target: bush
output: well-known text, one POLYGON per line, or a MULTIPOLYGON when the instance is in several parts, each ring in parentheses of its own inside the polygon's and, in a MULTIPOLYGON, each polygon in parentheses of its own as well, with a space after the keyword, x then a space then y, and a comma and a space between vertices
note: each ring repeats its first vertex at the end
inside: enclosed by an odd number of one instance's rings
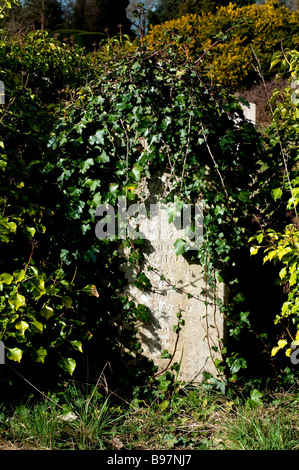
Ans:
MULTIPOLYGON (((162 168, 168 168, 172 175, 173 189, 164 202, 176 200, 193 205, 200 198, 206 206, 204 244, 195 255, 194 261, 206 266, 209 286, 214 286, 216 281, 214 268, 218 270, 219 276, 230 288, 230 302, 225 306, 217 299, 226 316, 231 337, 243 340, 251 328, 248 306, 248 297, 257 319, 262 309, 253 299, 249 287, 251 283, 249 262, 244 269, 242 262, 249 254, 244 241, 245 233, 254 233, 253 217, 259 213, 259 192, 255 192, 261 162, 267 157, 263 154, 260 137, 253 125, 243 120, 240 104, 235 98, 200 80, 195 66, 179 63, 177 55, 168 52, 154 53, 141 49, 122 57, 115 56, 103 64, 103 70, 96 80, 77 94, 77 99, 61 109, 61 120, 49 141, 54 151, 54 159, 48 163, 46 177, 51 178, 54 171, 61 192, 62 210, 69 221, 57 233, 64 262, 71 266, 82 262, 93 274, 100 297, 108 306, 107 289, 104 285, 103 276, 109 283, 111 296, 114 291, 120 297, 124 283, 112 266, 122 262, 117 250, 121 245, 121 240, 98 240, 94 239, 95 212, 98 205, 104 203, 116 204, 117 197, 130 195, 129 190, 162 168), (242 293, 243 286, 238 277, 240 271, 249 293, 245 297, 242 293), (78 240, 82 248, 78 250, 78 240)), ((220 366, 228 369, 236 381, 236 373, 247 366, 246 360, 233 350, 220 366)), ((146 272, 142 272, 142 244, 131 240, 130 262, 139 267, 136 283, 146 280, 146 272)), ((133 323, 140 310, 126 300, 119 312, 126 324, 130 313, 133 323)), ((247 356, 253 356, 252 349, 247 349, 247 356)), ((267 203, 274 206, 268 194, 267 203)))
POLYGON ((99 47, 100 43, 108 37, 104 33, 90 32, 78 30, 68 29, 62 29, 60 30, 56 30, 51 34, 55 37, 60 41, 70 40, 80 47, 84 47, 88 51, 92 51, 95 47, 99 47))
POLYGON ((279 4, 278 0, 271 0, 261 7, 257 4, 239 7, 232 3, 225 7, 218 8, 216 12, 199 15, 188 15, 176 20, 169 21, 163 24, 152 27, 145 39, 148 46, 153 48, 162 47, 173 42, 173 46, 178 50, 180 54, 187 55, 191 61, 198 60, 201 56, 200 69, 209 79, 214 84, 220 84, 230 90, 240 90, 248 87, 259 77, 253 66, 257 66, 252 47, 262 63, 262 71, 266 79, 271 78, 270 64, 272 54, 281 49, 283 43, 283 48, 292 47, 298 43, 299 37, 298 21, 299 17, 299 12, 292 12, 279 4))
POLYGON ((298 51, 286 51, 285 55, 277 54, 273 61, 273 67, 280 63, 290 76, 290 84, 282 90, 275 90, 270 101, 272 116, 272 123, 268 130, 268 143, 267 150, 272 157, 273 161, 278 162, 277 175, 269 181, 268 176, 269 168, 265 170, 265 176, 264 181, 270 190, 274 201, 285 204, 285 211, 286 215, 279 227, 274 229, 272 225, 268 226, 261 225, 261 229, 250 241, 256 243, 251 249, 253 255, 260 250, 264 252, 263 262, 271 261, 275 263, 279 274, 279 281, 286 296, 280 312, 273 319, 276 325, 282 325, 283 330, 279 337, 278 344, 272 349, 272 356, 276 355, 280 349, 286 348, 286 355, 290 357, 293 348, 298 350, 299 342, 299 290, 298 286, 299 272, 299 219, 298 215, 299 189, 298 161, 299 157, 298 144, 298 128, 299 106, 298 92, 299 56, 298 51))
MULTIPOLYGON (((263 149, 261 137, 251 123, 244 120, 239 101, 229 94, 209 85, 199 77, 197 68, 189 62, 185 64, 172 52, 154 52, 142 49, 117 55, 114 41, 111 55, 95 67, 94 54, 86 58, 78 46, 63 45, 42 31, 23 38, 0 42, 0 65, 7 92, 7 105, 0 108, 2 127, 0 146, 1 207, 0 238, 3 253, 0 265, 0 335, 6 346, 8 359, 29 366, 46 364, 49 375, 59 364, 64 372, 86 374, 86 362, 91 373, 99 373, 107 363, 111 364, 114 375, 132 388, 132 375, 137 382, 144 381, 144 373, 149 371, 136 337, 135 322, 143 318, 144 309, 122 294, 126 281, 120 274, 122 240, 99 240, 95 237, 96 209, 100 203, 115 204, 119 196, 138 197, 129 190, 159 170, 167 168, 171 172, 173 187, 165 202, 174 201, 194 204, 201 199, 205 208, 205 238, 193 261, 206 267, 208 287, 215 288, 216 278, 225 282, 230 288, 229 302, 225 306, 215 299, 227 321, 229 335, 243 346, 245 332, 252 333, 249 313, 254 312, 258 321, 260 339, 265 316, 258 297, 254 299, 246 276, 250 277, 250 270, 241 263, 248 254, 246 242, 256 231, 253 219, 266 204, 265 219, 281 222, 282 205, 271 197, 272 187, 266 187, 262 169, 267 166, 267 181, 277 182, 273 178, 280 166, 275 152, 269 156, 263 149), (243 295, 244 284, 249 291, 243 295), (134 359, 137 366, 129 366, 134 359)), ((247 367, 247 359, 241 356, 239 343, 238 350, 223 350, 223 363, 218 365, 221 373, 225 370, 234 382, 239 371, 247 367)), ((146 273, 142 272, 141 241, 125 240, 131 249, 130 263, 141 268, 135 279, 139 287, 146 282, 146 273)), ((245 352, 250 359, 253 350, 245 347, 245 352)), ((179 249, 184 253, 184 241, 179 249)))
POLYGON ((52 38, 45 32, 40 31, 26 36, 8 40, 2 31, 0 43, 0 70, 6 93, 6 106, 1 106, 0 163, 0 203, 1 207, 0 228, 1 257, 0 294, 0 335, 6 346, 8 360, 43 363, 48 355, 70 373, 74 370, 73 354, 81 353, 79 312, 75 305, 79 295, 72 280, 73 275, 64 272, 61 262, 55 255, 55 246, 50 244, 51 222, 56 211, 53 195, 53 181, 47 185, 41 172, 47 160, 47 142, 55 120, 54 110, 63 97, 69 96, 68 87, 82 85, 93 71, 78 46, 69 47, 52 38), (71 336, 65 333, 69 327, 72 331, 71 336))

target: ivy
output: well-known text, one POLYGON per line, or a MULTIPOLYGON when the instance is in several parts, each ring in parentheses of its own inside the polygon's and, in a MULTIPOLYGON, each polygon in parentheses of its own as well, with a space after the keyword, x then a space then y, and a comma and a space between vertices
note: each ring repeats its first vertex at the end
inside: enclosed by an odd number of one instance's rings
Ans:
MULTIPOLYGON (((58 42, 42 31, 24 38, 24 43, 14 40, 1 45, 1 67, 10 103, 1 109, 1 121, 4 125, 0 145, 1 208, 0 237, 3 250, 0 274, 0 336, 6 346, 8 359, 17 362, 30 361, 58 366, 70 375, 83 366, 87 356, 95 371, 109 362, 118 370, 134 358, 133 374, 140 379, 145 369, 141 347, 137 339, 136 322, 150 322, 152 317, 144 304, 137 305, 124 294, 126 280, 118 267, 126 260, 133 267, 135 287, 149 291, 152 287, 142 267, 142 240, 132 237, 96 238, 97 208, 101 203, 116 206, 119 198, 125 198, 128 206, 139 201, 144 182, 162 171, 170 174, 169 189, 156 195, 164 202, 195 205, 200 202, 204 211, 204 233, 201 247, 189 254, 183 237, 175 243, 176 252, 205 267, 207 286, 197 297, 182 291, 188 298, 195 298, 207 306, 206 291, 210 286, 214 293, 217 280, 224 282, 230 291, 226 303, 215 296, 213 302, 224 316, 230 337, 236 344, 221 349, 224 359, 216 364, 221 376, 223 371, 231 375, 232 383, 246 369, 248 360, 234 346, 243 342, 244 330, 255 336, 267 350, 266 335, 252 326, 252 312, 248 307, 248 294, 242 291, 241 277, 243 269, 242 260, 249 249, 247 240, 256 235, 260 247, 271 231, 256 234, 256 221, 262 222, 268 230, 270 222, 275 221, 274 233, 281 223, 289 197, 290 184, 296 189, 296 172, 282 182, 279 176, 284 161, 276 157, 280 144, 273 127, 265 138, 244 117, 240 103, 235 97, 206 81, 201 73, 200 64, 192 64, 171 50, 153 51, 145 48, 121 49, 114 42, 106 55, 107 45, 87 58, 74 48, 58 42), (129 252, 128 259, 121 255, 126 248, 129 252)), ((295 289, 298 267, 290 263, 284 273, 295 289)), ((286 126, 281 128, 285 139, 293 140, 294 129, 286 126)), ((180 311, 174 331, 178 334, 184 326, 180 311)), ((167 373, 161 380, 161 386, 170 379, 167 373)), ((176 213, 169 211, 169 221, 174 220, 176 213)), ((162 356, 171 360, 172 355, 164 351, 162 356)), ((179 365, 173 364, 173 370, 178 370, 179 365)))
POLYGON ((272 348, 272 356, 276 355, 280 350, 286 348, 286 355, 290 356, 299 336, 299 309, 298 294, 299 262, 298 251, 299 245, 298 218, 297 207, 299 200, 298 193, 298 124, 299 110, 297 97, 298 91, 297 79, 299 70, 299 55, 297 51, 285 51, 284 54, 280 53, 273 56, 272 67, 276 67, 279 62, 283 72, 287 71, 290 75, 290 85, 282 91, 274 91, 270 103, 272 114, 272 123, 268 131, 269 138, 267 148, 272 157, 279 156, 275 159, 280 163, 281 176, 274 179, 274 187, 270 192, 273 199, 277 205, 282 205, 285 215, 281 220, 280 225, 274 229, 263 226, 254 236, 248 240, 252 243, 251 254, 255 255, 260 251, 264 251, 263 262, 273 262, 278 268, 279 280, 287 297, 282 306, 280 313, 275 316, 274 324, 283 324, 284 328, 276 346, 272 348))
MULTIPOLYGON (((138 202, 136 190, 141 183, 163 169, 171 175, 171 190, 161 200, 166 203, 175 201, 194 205, 200 200, 204 207, 204 239, 201 247, 193 255, 193 261, 202 264, 207 270, 208 285, 215 286, 216 272, 231 288, 231 296, 228 305, 222 305, 220 298, 215 300, 233 326, 231 335, 239 337, 244 327, 250 329, 249 314, 242 307, 244 298, 240 292, 237 300, 235 294, 238 287, 235 275, 235 267, 238 263, 238 253, 244 249, 245 232, 254 233, 253 216, 258 213, 260 200, 259 185, 255 177, 264 157, 260 136, 251 123, 244 120, 240 103, 232 96, 208 85, 199 74, 199 68, 187 62, 177 65, 177 55, 170 51, 154 54, 142 48, 133 53, 121 54, 105 61, 97 79, 79 91, 71 104, 63 103, 58 114, 60 120, 47 145, 55 151, 54 159, 47 164, 44 171, 46 180, 55 172, 62 197, 60 204, 69 221, 64 247, 69 255, 65 259, 72 263, 70 253, 74 253, 79 238, 85 248, 79 258, 87 258, 88 249, 94 252, 96 264, 109 264, 116 247, 123 244, 122 240, 96 240, 93 234, 96 221, 94 214, 98 203, 115 204, 120 196, 138 202), (82 225, 90 228, 82 238, 82 225)), ((136 273, 135 286, 149 291, 151 287, 138 259, 143 247, 135 242, 131 246, 130 261, 136 273)), ((149 319, 143 305, 126 308, 126 314, 145 321, 149 319)), ((178 239, 175 246, 177 254, 185 254, 185 240, 178 239)), ((116 271, 111 282, 112 289, 122 285, 116 271)), ((235 370, 237 365, 228 360, 222 366, 235 370)), ((246 366, 246 360, 240 358, 238 371, 246 366)), ((178 333, 182 326, 180 322, 174 327, 178 333)), ((175 215, 169 213, 170 222, 175 215)))

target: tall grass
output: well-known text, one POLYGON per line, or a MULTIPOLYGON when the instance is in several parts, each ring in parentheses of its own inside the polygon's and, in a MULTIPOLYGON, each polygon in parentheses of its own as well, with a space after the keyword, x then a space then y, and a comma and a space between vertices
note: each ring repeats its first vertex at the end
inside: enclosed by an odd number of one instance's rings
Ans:
POLYGON ((281 410, 277 413, 274 406, 270 409, 263 407, 259 407, 255 410, 242 410, 229 417, 225 417, 225 424, 220 427, 220 432, 223 448, 230 450, 295 450, 299 448, 299 427, 297 423, 298 419, 298 410, 296 414, 291 410, 281 410))
POLYGON ((80 450, 105 449, 105 443, 113 434, 112 425, 117 421, 109 407, 109 396, 105 399, 97 394, 87 395, 80 389, 72 387, 65 396, 62 404, 58 399, 54 400, 29 401, 15 408, 11 416, 2 423, 4 437, 14 441, 17 446, 45 449, 76 449, 80 450))
POLYGON ((88 450, 94 449, 157 450, 180 449, 223 450, 299 450, 299 395, 295 392, 279 396, 266 397, 261 404, 252 405, 252 400, 228 397, 220 393, 207 392, 200 387, 189 389, 181 389, 167 400, 158 400, 148 403, 134 399, 130 405, 119 406, 111 397, 102 395, 95 389, 91 392, 72 385, 63 394, 36 401, 31 400, 14 408, 12 413, 3 408, 0 423, 0 445, 6 439, 18 448, 88 450))

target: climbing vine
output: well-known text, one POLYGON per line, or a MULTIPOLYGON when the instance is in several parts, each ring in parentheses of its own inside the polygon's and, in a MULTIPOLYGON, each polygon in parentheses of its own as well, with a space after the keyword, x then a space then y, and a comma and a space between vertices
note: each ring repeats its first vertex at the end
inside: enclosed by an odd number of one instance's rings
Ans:
MULTIPOLYGON (((97 240, 94 234, 96 222, 95 212, 99 204, 116 204, 119 197, 128 197, 138 201, 135 188, 162 168, 170 174, 172 188, 161 201, 194 204, 200 201, 204 208, 204 238, 202 246, 194 253, 193 260, 205 267, 209 286, 214 287, 216 280, 226 282, 230 290, 230 300, 226 306, 216 299, 220 309, 226 316, 231 337, 239 337, 243 328, 250 327, 249 313, 244 306, 237 275, 240 256, 244 253, 245 232, 254 233, 253 217, 259 210, 259 186, 255 176, 259 171, 263 154, 260 136, 252 124, 244 119, 240 103, 232 96, 208 85, 202 78, 197 67, 188 63, 177 63, 177 56, 170 51, 153 52, 142 49, 108 60, 102 66, 102 72, 97 79, 79 91, 73 101, 61 108, 59 124, 51 136, 49 145, 55 153, 45 169, 45 179, 54 172, 61 192, 61 204, 68 220, 64 245, 60 243, 62 259, 69 265, 82 256, 94 257, 95 267, 104 256, 108 267, 123 240, 97 240), (77 248, 78 239, 89 244, 81 255, 77 248)), ((234 381, 238 371, 246 366, 246 360, 234 351, 232 359, 225 359, 222 367, 231 369, 234 381)), ((139 287, 146 285, 146 273, 139 272, 135 280, 139 287)), ((185 243, 183 239, 176 247, 177 254, 185 254, 185 243)), ((116 272, 111 285, 119 284, 118 276, 116 272)))
POLYGON ((280 165, 280 177, 275 179, 274 185, 271 189, 271 195, 276 202, 284 205, 286 216, 280 226, 275 229, 271 226, 266 228, 262 225, 260 231, 249 240, 253 243, 251 250, 252 255, 258 254, 259 250, 264 252, 263 263, 271 261, 278 267, 280 283, 287 298, 285 300, 280 311, 273 319, 275 323, 283 325, 283 330, 280 335, 277 344, 272 350, 272 356, 276 355, 280 349, 285 349, 287 357, 291 355, 293 349, 298 348, 299 327, 298 280, 298 244, 299 240, 298 225, 298 196, 299 192, 298 185, 298 128, 299 108, 298 91, 299 55, 297 51, 291 51, 287 50, 277 54, 273 58, 272 64, 273 68, 280 64, 281 72, 289 75, 290 82, 288 87, 282 91, 275 91, 270 101, 272 116, 272 124, 268 131, 269 138, 267 150, 273 156, 278 155, 275 159, 280 165))
MULTIPOLYGON (((281 213, 285 214, 284 200, 272 196, 277 194, 277 169, 282 168, 276 152, 265 148, 264 139, 251 122, 245 120, 239 100, 228 93, 210 85, 201 74, 200 64, 192 64, 167 47, 160 51, 153 51, 143 47, 119 49, 115 40, 104 59, 102 50, 86 59, 76 48, 71 49, 39 31, 22 43, 2 45, 1 66, 7 86, 8 105, 0 111, 7 134, 1 136, 1 199, 0 238, 4 247, 0 278, 1 319, 0 332, 10 360, 58 364, 70 374, 92 364, 98 368, 108 363, 117 368, 121 358, 136 377, 141 377, 146 367, 136 329, 136 320, 149 321, 149 311, 144 305, 135 303, 124 294, 126 281, 119 268, 123 261, 122 248, 129 247, 129 262, 135 275, 135 286, 141 289, 151 289, 147 273, 140 269, 142 257, 142 240, 124 239, 116 236, 100 239, 96 236, 97 218, 96 211, 101 203, 116 207, 121 196, 129 204, 139 201, 139 190, 144 182, 161 171, 166 171, 170 178, 169 190, 161 195, 161 202, 194 205, 200 202, 204 211, 203 243, 190 255, 183 237, 175 245, 176 253, 204 267, 208 288, 215 292, 216 282, 224 282, 229 290, 227 302, 215 297, 214 301, 225 319, 230 340, 228 346, 221 347, 222 359, 215 364, 220 374, 227 373, 233 383, 247 369, 254 345, 247 346, 248 336, 258 340, 267 353, 272 340, 264 331, 256 312, 259 303, 245 288, 256 285, 251 276, 255 268, 249 256, 248 239, 256 234, 258 220, 268 228, 274 219, 279 227, 281 213), (69 80, 74 80, 77 89, 68 89, 69 80), (5 66, 4 56, 12 63, 9 71, 5 66), (21 67, 23 55, 28 66, 26 70, 21 67), (138 367, 129 365, 132 359, 137 360, 138 367)), ((178 335, 183 327, 183 318, 179 310, 175 329, 178 335)), ((198 301, 207 304, 205 293, 198 293, 198 301)), ((172 352, 163 351, 165 358, 172 359, 172 352)))

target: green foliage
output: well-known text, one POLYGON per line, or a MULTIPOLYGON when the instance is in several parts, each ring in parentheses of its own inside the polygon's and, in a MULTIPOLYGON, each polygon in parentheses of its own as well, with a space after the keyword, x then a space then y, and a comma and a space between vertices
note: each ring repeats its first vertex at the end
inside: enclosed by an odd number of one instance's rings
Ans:
MULTIPOLYGON (((45 179, 51 179, 54 173, 61 194, 60 205, 69 222, 64 228, 64 244, 59 243, 64 262, 70 266, 79 260, 94 261, 92 269, 97 273, 98 267, 121 262, 111 255, 121 245, 121 240, 96 240, 93 233, 96 223, 95 210, 100 203, 116 205, 118 197, 129 196, 128 188, 134 187, 162 168, 168 169, 171 174, 172 191, 163 202, 178 201, 194 204, 200 199, 205 207, 203 246, 194 254, 194 260, 207 268, 207 286, 215 287, 215 268, 229 286, 231 295, 229 303, 224 307, 216 296, 213 300, 227 316, 230 333, 238 339, 245 329, 250 330, 250 320, 238 282, 236 270, 244 246, 245 232, 253 233, 252 218, 259 212, 259 184, 255 178, 264 157, 260 137, 252 124, 242 119, 242 110, 238 101, 231 96, 207 85, 199 78, 196 67, 179 62, 176 54, 154 54, 143 49, 124 55, 116 56, 102 64, 102 70, 96 80, 77 92, 76 97, 71 103, 61 106, 59 123, 48 142, 54 153, 44 171, 45 179), (83 250, 78 251, 78 239, 83 250), (237 124, 233 118, 241 120, 237 124)), ((233 375, 246 367, 246 361, 239 356, 238 360, 225 362, 218 367, 230 368, 233 375)), ((106 273, 112 292, 117 292, 121 282, 118 274, 106 273)), ((146 275, 141 271, 136 278, 137 287, 150 289, 146 275)), ((129 314, 146 318, 141 306, 129 314)), ((183 243, 177 242, 177 253, 183 253, 183 243)), ((95 275, 102 286, 103 274, 95 275)), ((134 266, 140 270, 137 258, 133 258, 134 266)), ((134 250, 141 249, 134 244, 134 250)))
POLYGON ((104 33, 90 32, 72 29, 61 29, 59 30, 57 29, 52 33, 55 38, 56 36, 58 40, 63 41, 70 40, 74 42, 77 46, 84 47, 88 51, 92 51, 96 47, 98 47, 101 42, 106 39, 106 35, 104 33))
POLYGON ((18 0, 11 0, 13 1, 7 0, 3 0, 1 1, 0 10, 0 19, 2 19, 6 16, 8 12, 13 6, 18 4, 18 0))
POLYGON ((264 252, 264 262, 271 261, 278 265, 280 282, 287 297, 282 306, 281 312, 274 318, 275 324, 284 324, 285 331, 272 351, 272 356, 289 344, 285 354, 289 357, 292 351, 291 347, 299 338, 299 310, 298 297, 299 255, 298 251, 299 241, 297 206, 299 201, 298 176, 298 124, 299 112, 298 89, 299 55, 297 51, 288 51, 283 55, 278 53, 273 59, 272 67, 280 63, 283 70, 287 69, 290 75, 290 85, 281 92, 275 91, 271 99, 273 120, 268 132, 269 139, 267 149, 273 159, 277 155, 281 158, 275 158, 279 163, 279 174, 267 185, 276 204, 283 204, 287 216, 276 229, 261 227, 260 231, 248 241, 254 242, 251 251, 254 256, 261 248, 264 252))
POLYGON ((74 357, 82 352, 82 341, 88 337, 84 319, 80 317, 80 294, 86 299, 89 293, 79 292, 83 286, 75 287, 76 268, 71 272, 66 272, 51 243, 51 232, 54 228, 55 201, 50 199, 53 195, 52 183, 46 184, 42 172, 46 160, 47 142, 55 119, 54 111, 60 99, 67 94, 68 84, 78 85, 84 83, 88 75, 93 73, 78 47, 68 47, 51 38, 44 32, 37 32, 16 40, 8 40, 3 32, 0 50, 0 63, 1 77, 5 84, 6 104, 0 108, 1 121, 0 150, 1 165, 0 180, 1 184, 0 203, 1 207, 0 230, 1 251, 0 300, 1 319, 0 335, 6 346, 8 359, 19 362, 27 357, 38 363, 47 363, 48 355, 71 375, 75 367, 74 357), (54 360, 54 350, 58 355, 54 360))
MULTIPOLYGON (((137 305, 123 294, 124 280, 118 266, 126 261, 121 254, 123 247, 130 247, 129 261, 134 269, 136 288, 151 290, 150 282, 142 268, 142 244, 140 240, 96 239, 96 208, 102 203, 116 205, 119 197, 126 197, 128 204, 138 201, 137 186, 162 169, 170 173, 171 192, 161 201, 195 204, 200 200, 204 208, 204 238, 201 247, 191 255, 191 261, 201 264, 206 269, 206 287, 215 292, 216 279, 225 282, 230 292, 225 306, 215 293, 212 303, 225 315, 229 337, 241 342, 245 331, 252 333, 251 314, 239 277, 247 241, 256 231, 253 221, 266 203, 265 224, 273 219, 280 222, 283 204, 274 200, 270 191, 278 198, 276 172, 281 165, 271 133, 267 142, 271 152, 265 152, 262 137, 251 123, 243 119, 243 112, 238 100, 218 87, 212 87, 199 76, 197 67, 171 51, 155 52, 142 48, 133 50, 128 38, 121 38, 122 50, 115 40, 109 41, 98 51, 86 57, 79 47, 61 43, 43 31, 8 41, 4 34, 0 50, 0 67, 7 94, 7 105, 1 108, 2 131, 0 149, 1 206, 0 233, 3 255, 1 260, 0 279, 1 337, 7 348, 7 359, 21 363, 25 360, 58 365, 67 373, 73 374, 76 366, 83 367, 86 350, 90 366, 97 370, 108 362, 121 368, 121 359, 135 361, 131 370, 137 380, 143 383, 148 364, 142 360, 142 351, 136 335, 135 321, 150 322, 150 313, 144 304, 137 305)), ((237 375, 246 369, 248 361, 234 346, 222 349, 223 361, 216 364, 220 373, 229 372, 231 382, 237 382, 237 375)), ((174 364, 172 371, 159 378, 158 394, 166 400, 171 389, 177 387, 178 364, 174 364)), ((184 239, 176 243, 177 254, 186 256, 184 239)), ((179 312, 175 331, 179 334, 183 321, 179 312)), ((210 385, 225 386, 218 379, 209 377, 210 385)), ((131 388, 131 371, 124 379, 131 388)), ((198 301, 207 302, 203 293, 198 296, 198 301)), ((265 342, 260 329, 255 336, 265 342)))

